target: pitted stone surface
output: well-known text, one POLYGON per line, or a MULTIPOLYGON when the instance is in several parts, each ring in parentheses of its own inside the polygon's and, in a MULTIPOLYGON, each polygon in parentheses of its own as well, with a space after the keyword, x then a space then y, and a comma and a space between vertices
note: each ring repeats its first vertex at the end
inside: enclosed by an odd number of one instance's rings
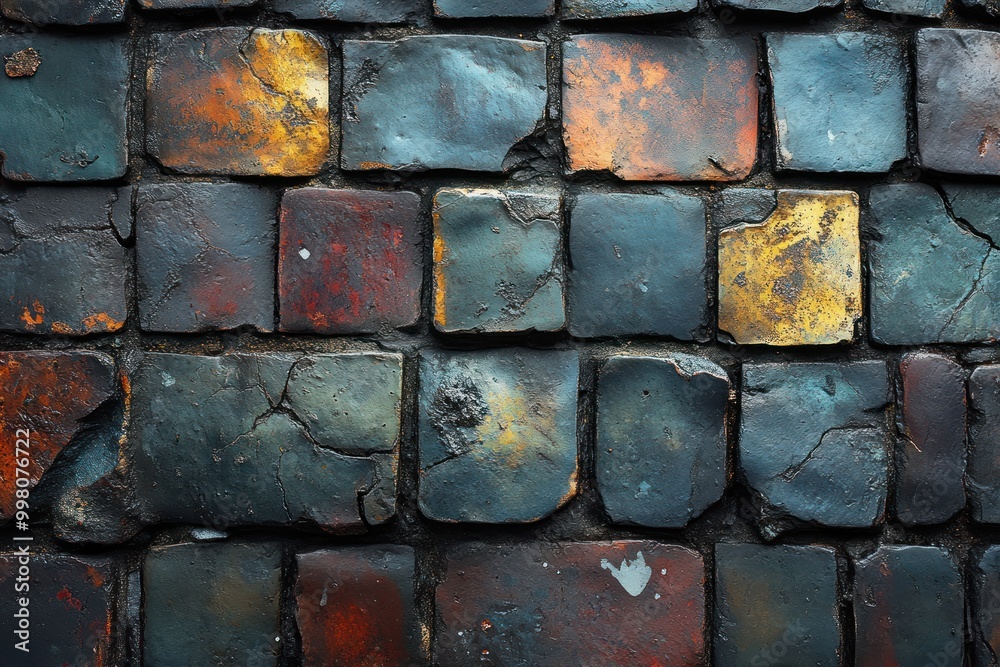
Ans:
MULTIPOLYGON (((976 550, 970 556, 971 566, 969 586, 970 626, 968 630, 972 640, 972 651, 976 665, 988 665, 995 660, 1000 651, 1000 592, 1000 546, 993 546, 976 550)), ((956 652, 960 655, 961 645, 956 652)))
POLYGON ((698 6, 697 0, 562 0, 562 17, 569 19, 600 19, 634 17, 694 11, 698 6))
POLYGON ((958 4, 960 7, 969 9, 972 13, 994 19, 1000 18, 1000 1, 996 0, 959 0, 958 4))
POLYGON ((713 4, 740 10, 759 11, 798 14, 818 9, 827 9, 839 7, 843 4, 843 0, 713 0, 713 4))
POLYGON ((200 9, 223 9, 252 6, 257 4, 260 0, 137 0, 140 6, 146 9, 159 10, 200 9))
POLYGON ((433 0, 434 11, 436 16, 447 18, 485 18, 492 17, 535 18, 550 16, 555 12, 555 0, 433 0))
POLYGON ((871 10, 898 15, 940 19, 948 6, 947 0, 864 0, 864 6, 871 10))
POLYGON ((299 19, 317 19, 359 23, 401 23, 413 21, 419 16, 426 3, 422 0, 273 0, 272 6, 275 11, 289 14, 299 19))
POLYGON ((82 26, 86 25, 119 23, 124 21, 126 0, 75 0, 71 2, 64 0, 0 0, 0 7, 5 17, 38 25, 58 24, 82 26))
POLYGON ((991 364, 978 367, 971 374, 968 385, 970 403, 969 420, 969 439, 967 488, 972 516, 978 522, 1000 524, 1000 437, 1000 365, 991 364))

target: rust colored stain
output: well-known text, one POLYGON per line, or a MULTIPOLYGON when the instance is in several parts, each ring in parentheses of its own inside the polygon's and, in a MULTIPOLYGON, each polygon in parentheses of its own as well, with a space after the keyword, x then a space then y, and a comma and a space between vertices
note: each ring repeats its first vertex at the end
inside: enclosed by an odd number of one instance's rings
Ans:
POLYGON ((42 62, 39 54, 34 48, 26 48, 13 54, 5 59, 5 72, 10 78, 29 77, 33 76, 37 71, 42 62))
POLYGON ((24 322, 27 327, 33 328, 44 323, 45 308, 43 304, 36 300, 33 303, 30 309, 26 307, 24 309, 20 319, 24 322))
POLYGON ((83 605, 82 601, 74 597, 71 591, 65 585, 56 595, 57 600, 62 601, 68 609, 72 609, 78 611, 78 612, 83 610, 83 605))
POLYGON ((325 44, 309 31, 224 28, 189 31, 163 43, 148 74, 147 116, 151 151, 164 166, 186 173, 218 173, 240 175, 312 175, 318 173, 330 149, 329 98, 329 58, 325 44))
POLYGON ((105 312, 100 312, 83 318, 83 326, 86 333, 107 332, 114 332, 120 330, 124 325, 124 321, 115 319, 105 312))
POLYGON ((571 171, 608 170, 625 180, 679 181, 683 180, 732 181, 748 177, 756 161, 758 125, 758 89, 756 79, 756 49, 750 40, 698 40, 687 38, 606 35, 582 35, 566 44, 563 72, 564 84, 564 135, 571 171))

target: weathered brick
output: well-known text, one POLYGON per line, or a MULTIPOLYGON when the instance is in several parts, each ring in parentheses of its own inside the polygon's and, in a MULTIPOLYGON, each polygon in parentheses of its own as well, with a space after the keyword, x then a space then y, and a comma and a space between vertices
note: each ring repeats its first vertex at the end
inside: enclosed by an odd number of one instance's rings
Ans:
POLYGON ((158 37, 148 75, 146 113, 148 151, 166 168, 188 174, 224 174, 248 176, 298 176, 318 174, 330 150, 329 91, 329 58, 325 42, 312 33, 299 30, 229 27, 194 30, 158 37))
POLYGON ((562 4, 562 17, 569 19, 599 19, 633 17, 683 12, 689 12, 698 8, 698 0, 564 0, 562 4))
POLYGON ((895 508, 898 519, 906 526, 943 523, 960 511, 966 504, 964 482, 966 467, 966 374, 962 367, 946 357, 925 353, 911 353, 904 356, 900 364, 899 411, 902 437, 897 441, 895 458, 896 470, 895 508))
POLYGON ((421 354, 419 409, 419 440, 420 462, 419 503, 424 516, 441 521, 487 523, 519 523, 535 521, 551 514, 570 500, 577 490, 576 402, 578 389, 578 354, 574 351, 541 351, 518 348, 506 348, 492 351, 466 352, 427 351, 421 354))
POLYGON ((194 9, 205 9, 210 8, 221 9, 225 9, 237 7, 247 7, 257 4, 259 0, 137 0, 140 6, 146 9, 159 10, 194 9))
POLYGON ((950 216, 937 192, 930 185, 910 183, 872 186, 870 193, 870 208, 877 234, 869 244, 869 292, 872 338, 877 342, 890 345, 995 341, 1000 320, 1000 303, 993 298, 1000 286, 1000 255, 994 251, 989 240, 959 224, 950 216))
POLYGON ((434 324, 438 331, 495 333, 529 331, 559 331, 565 324, 561 219, 562 199, 558 194, 489 190, 443 189, 436 194, 434 208, 434 324))
POLYGON ((768 64, 773 90, 773 110, 775 122, 775 153, 778 169, 827 172, 887 172, 894 162, 906 157, 906 104, 908 75, 903 47, 895 39, 873 34, 845 32, 825 35, 767 33, 768 64))
POLYGON ((300 357, 279 354, 208 357, 148 353, 135 374, 132 429, 133 466, 147 521, 202 523, 219 526, 312 524, 331 532, 354 531, 389 520, 395 511, 395 476, 398 454, 402 357, 393 354, 319 355, 300 357))
POLYGON ((941 18, 947 7, 947 0, 864 0, 864 7, 875 11, 904 16, 914 16, 926 18, 941 18))
POLYGON ((123 327, 126 316, 126 251, 116 233, 131 226, 128 190, 108 188, 69 188, 38 187, 25 190, 14 188, 0 190, 0 271, 0 329, 22 333, 81 335, 117 331, 123 327))
POLYGON ((861 667, 883 667, 887 665, 964 664, 964 593, 961 574, 948 552, 941 548, 917 546, 882 546, 870 557, 855 563, 854 606, 856 635, 855 642, 856 666, 861 667), (944 663, 938 656, 946 656, 944 663))
POLYGON ((281 549, 275 544, 225 544, 187 544, 153 547, 146 558, 143 573, 143 664, 149 667, 181 665, 277 665, 282 643, 280 619, 281 569, 281 549))
POLYGON ((541 17, 550 16, 554 13, 555 5, 555 0, 433 0, 435 15, 446 18, 524 17, 541 17))
POLYGON ((124 664, 112 645, 113 623, 113 591, 116 568, 114 561, 101 557, 35 553, 34 549, 26 564, 21 555, 0 555, 0 583, 5 593, 0 598, 0 631, 5 636, 0 649, 0 661, 7 665, 72 665, 82 667, 103 667, 107 665, 124 664), (28 611, 26 635, 15 634, 20 629, 15 613, 22 609, 28 611), (23 640, 27 653, 17 647, 23 640))
POLYGON ((760 223, 750 222, 723 229, 719 236, 719 280, 718 285, 719 329, 740 344, 766 344, 774 346, 832 344, 853 340, 855 323, 860 319, 862 310, 860 255, 859 206, 857 195, 853 192, 782 190, 777 192, 777 207, 769 217, 760 223))
POLYGON ((436 591, 437 622, 435 636, 435 664, 540 665, 701 665, 705 655, 705 573, 701 556, 687 548, 644 541, 535 543, 517 547, 471 546, 449 554, 446 577, 436 591))
POLYGON ((1000 365, 987 365, 974 369, 967 385, 970 402, 969 423, 968 480, 967 488, 973 519, 985 523, 1000 523, 1000 478, 997 474, 1000 457, 1000 365))
POLYGON ((719 667, 745 667, 755 662, 780 667, 839 667, 842 663, 841 640, 837 604, 837 566, 835 552, 829 548, 802 546, 763 546, 751 544, 717 544, 715 551, 715 621, 714 666, 719 667))
POLYGON ((706 230, 704 205, 699 198, 668 191, 657 195, 593 193, 578 196, 572 208, 569 238, 569 252, 572 268, 567 292, 570 332, 577 337, 636 335, 668 336, 681 340, 705 340, 708 336, 709 303, 707 291, 706 230))
POLYGON ((570 171, 606 170, 625 180, 681 181, 686 180, 724 181, 739 180, 749 175, 756 161, 758 117, 757 57, 754 42, 740 37, 723 40, 609 34, 576 36, 564 46, 563 83, 563 131, 570 171))
POLYGON ((545 44, 539 42, 474 35, 422 35, 393 41, 344 41, 344 79, 342 168, 351 170, 396 169, 411 171, 448 168, 482 171, 500 171, 510 148, 534 132, 544 116, 547 99, 545 44))
POLYGON ((820 9, 825 9, 839 7, 844 0, 712 0, 713 4, 738 10, 757 11, 798 14, 820 9))
POLYGON ((26 49, 33 49, 41 61, 36 70, 22 76, 0 75, 0 99, 4 100, 4 110, 0 117, 0 175, 14 181, 94 181, 116 179, 127 173, 126 113, 129 76, 127 44, 124 39, 80 36, 66 37, 36 34, 30 36, 0 35, 0 55, 9 58, 26 49))
POLYGON ((681 528, 722 497, 726 482, 726 420, 730 384, 726 371, 709 360, 684 354, 662 357, 612 356, 600 370, 597 397, 596 482, 605 509, 614 522, 654 527, 681 528))
POLYGON ((290 14, 298 19, 317 20, 332 20, 346 22, 371 23, 402 23, 416 20, 425 9, 426 0, 273 0, 273 9, 278 12, 290 14))
POLYGON ((916 33, 915 42, 916 64, 917 137, 921 162, 927 168, 951 173, 1000 175, 1000 120, 1000 99, 996 94, 996 81, 1000 74, 1000 33, 979 30, 923 29, 916 33))
POLYGON ((297 574, 295 591, 297 628, 302 639, 302 664, 315 666, 354 665, 418 665, 427 663, 427 649, 414 603, 414 554, 412 548, 392 545, 314 551, 297 555, 297 574))
POLYGON ((63 25, 86 25, 119 23, 124 20, 126 0, 76 0, 70 3, 63 0, 0 0, 0 7, 5 17, 38 25, 58 24, 63 25))
POLYGON ((996 662, 996 657, 1000 652, 1000 546, 993 545, 979 550, 971 557, 970 578, 969 633, 972 643, 973 662, 977 667, 990 665, 996 662))
POLYGON ((262 331, 271 331, 274 324, 274 264, 277 200, 273 192, 251 185, 228 183, 170 183, 144 186, 139 189, 136 216, 137 289, 140 322, 143 329, 151 331, 194 332, 252 326, 262 331))
POLYGON ((884 520, 888 475, 888 447, 884 409, 888 401, 888 382, 885 362, 876 361, 840 363, 751 364, 744 367, 740 436, 740 464, 750 488, 760 495, 762 530, 769 538, 798 521, 837 528, 869 528, 884 520))

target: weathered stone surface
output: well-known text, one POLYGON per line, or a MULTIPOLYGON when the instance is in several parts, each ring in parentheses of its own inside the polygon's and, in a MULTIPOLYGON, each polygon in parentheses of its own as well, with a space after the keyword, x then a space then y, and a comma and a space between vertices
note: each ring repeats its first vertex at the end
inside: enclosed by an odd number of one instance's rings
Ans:
POLYGON ((876 342, 891 345, 995 341, 1000 320, 1000 302, 993 298, 1000 286, 1000 256, 988 239, 972 227, 964 227, 951 218, 937 192, 926 184, 873 185, 870 192, 870 207, 877 234, 869 244, 869 291, 872 337, 876 342))
POLYGON ((737 37, 724 40, 607 34, 577 36, 565 44, 563 70, 563 131, 570 171, 606 170, 625 180, 681 181, 685 180, 730 181, 748 177, 756 160, 758 120, 757 53, 753 41, 737 37))
POLYGON ((318 355, 299 357, 278 354, 211 357, 148 353, 135 374, 132 429, 134 470, 147 521, 202 523, 218 526, 312 524, 331 532, 360 530, 387 520, 395 513, 395 485, 400 418, 401 356, 392 354, 318 355))
POLYGON ((854 192, 781 190, 777 194, 777 207, 767 219, 760 223, 751 222, 723 229, 719 236, 719 329, 740 344, 766 344, 774 346, 832 344, 853 340, 855 323, 860 319, 862 311, 860 256, 859 201, 854 192))
POLYGON ((966 222, 975 232, 990 239, 994 246, 1000 238, 1000 208, 996 205, 1000 197, 1000 187, 993 185, 946 183, 941 186, 951 213, 956 219, 966 222))
POLYGON ((470 352, 425 351, 420 357, 419 436, 420 463, 419 506, 425 516, 440 521, 486 523, 524 523, 544 518, 565 504, 577 491, 576 409, 579 358, 576 351, 541 351, 518 348, 506 348, 492 351, 470 352))
POLYGON ((577 337, 636 335, 668 336, 681 340, 705 340, 708 336, 709 307, 707 289, 706 229, 704 204, 699 198, 667 191, 657 195, 595 193, 578 195, 572 209, 569 239, 569 250, 572 266, 567 294, 570 332, 577 337))
POLYGON ((351 170, 396 169, 411 171, 448 168, 478 171, 500 171, 510 148, 534 132, 544 116, 547 99, 545 44, 539 42, 474 35, 427 35, 407 37, 396 41, 344 41, 344 78, 342 168, 351 170))
POLYGON ((346 22, 373 23, 402 23, 416 20, 425 9, 426 0, 273 0, 273 9, 278 12, 290 14, 299 19, 308 19, 331 20, 346 22))
POLYGON ((382 192, 304 188, 285 192, 282 200, 280 224, 281 228, 278 267, 281 330, 333 334, 376 332, 384 328, 411 326, 420 318, 420 295, 423 276, 420 228, 420 197, 410 192, 382 192))
POLYGON ((119 23, 124 20, 126 0, 75 0, 71 2, 64 0, 0 0, 0 8, 6 18, 38 25, 58 24, 65 25, 86 25, 119 23))
POLYGON ((887 172, 894 162, 906 157, 906 101, 909 75, 902 45, 895 39, 873 34, 845 32, 825 35, 767 33, 768 63, 773 92, 773 108, 775 127, 775 153, 778 169, 827 172, 887 172))
POLYGON ((610 357, 600 371, 597 399, 596 482, 605 509, 614 522, 664 528, 681 528, 722 497, 726 482, 726 420, 730 384, 726 371, 709 360, 684 354, 676 354, 665 358, 621 356, 610 357))
POLYGON ((864 0, 863 4, 866 8, 876 11, 906 16, 914 16, 926 18, 941 18, 947 7, 947 0, 864 0))
POLYGON ((435 15, 446 18, 522 17, 543 17, 553 15, 555 7, 555 0, 433 0, 435 15))
POLYGON ((347 665, 418 665, 427 663, 427 647, 422 635, 414 600, 414 551, 409 547, 393 545, 334 549, 297 554, 297 576, 295 590, 297 627, 302 640, 303 664, 319 666, 347 665))
POLYGON ((0 118, 0 176, 17 181, 99 181, 121 178, 127 171, 126 115, 129 75, 127 44, 123 38, 73 36, 69 37, 36 34, 30 36, 0 35, 0 55, 6 57, 29 48, 36 50, 41 62, 32 76, 0 76, 0 97, 5 103, 0 118))
POLYGON ((975 369, 972 373, 967 386, 970 401, 967 488, 973 519, 985 523, 1000 523, 1000 425, 1000 365, 986 365, 975 369))
POLYGON ((838 7, 842 4, 844 0, 711 0, 715 5, 741 10, 775 12, 798 14, 814 10, 838 7))
POLYGON ((0 646, 0 661, 7 665, 71 665, 83 667, 98 667, 123 663, 112 651, 113 614, 112 610, 115 564, 111 559, 91 556, 81 557, 58 554, 37 554, 33 549, 29 560, 19 555, 0 555, 0 584, 5 592, 0 598, 0 629, 5 639, 0 646), (25 634, 20 635, 19 619, 14 615, 23 609, 28 626, 25 634), (30 652, 24 652, 16 646, 27 639, 23 646, 30 652))
POLYGON ((740 464, 752 491, 760 495, 762 531, 770 538, 789 525, 789 519, 835 528, 869 528, 882 521, 885 512, 888 470, 886 419, 883 411, 888 401, 888 382, 885 362, 879 361, 835 363, 749 364, 744 367, 740 436, 740 464))
POLYGON ((690 549, 647 541, 619 541, 545 544, 537 543, 517 547, 469 546, 449 554, 446 577, 436 591, 437 624, 435 646, 435 664, 450 665, 482 664, 493 665, 701 665, 705 655, 705 575, 702 557, 690 549))
POLYGON ((281 550, 276 544, 185 544, 151 548, 145 562, 143 574, 143 664, 149 667, 180 665, 277 665, 282 643, 280 619, 281 569, 281 550))
POLYGON ((896 471, 895 510, 899 521, 908 526, 944 523, 966 505, 964 481, 966 469, 966 373, 962 367, 946 357, 927 353, 911 353, 904 356, 900 364, 900 376, 898 420, 902 437, 897 441, 895 461, 896 471))
POLYGON ((1000 17, 1000 2, 997 0, 960 0, 958 5, 964 8, 967 8, 980 15, 995 19, 1000 17))
POLYGON ((140 325, 148 331, 194 332, 252 326, 262 331, 271 331, 274 323, 274 264, 277 199, 272 192, 252 185, 229 183, 168 183, 140 186, 136 212, 137 287, 140 325))
POLYGON ((745 667, 756 661, 777 667, 837 667, 841 665, 841 642, 837 603, 837 568, 835 552, 829 548, 802 546, 763 546, 751 544, 717 544, 715 551, 715 622, 714 665, 718 667, 745 667))
POLYGON ((80 335, 117 331, 123 327, 126 316, 126 251, 116 234, 118 227, 129 228, 132 218, 127 209, 128 191, 109 188, 69 188, 37 187, 26 190, 15 188, 0 189, 0 294, 0 329, 23 333, 80 335))
POLYGON ((245 7, 257 4, 259 0, 137 0, 140 6, 146 9, 160 10, 179 9, 196 9, 211 8, 222 9, 238 7, 245 7))
POLYGON ((712 215, 713 225, 718 228, 729 227, 743 223, 758 224, 765 222, 773 213, 777 207, 777 190, 771 190, 755 188, 743 188, 735 187, 724 189, 717 201, 712 215))
POLYGON ((495 333, 529 331, 559 331, 565 323, 561 218, 562 200, 558 194, 491 190, 444 189, 437 192, 434 204, 434 324, 438 331, 495 333))
POLYGON ((975 665, 990 665, 996 662, 996 657, 1000 652, 1000 546, 990 546, 971 555, 970 582, 970 607, 969 616, 970 622, 969 633, 972 640, 972 651, 975 665))
POLYGON ((33 76, 37 71, 41 63, 41 57, 35 49, 29 47, 5 57, 5 65, 4 69, 7 76, 13 78, 33 76))
POLYGON ((928 168, 951 173, 1000 175, 1000 100, 996 93, 996 81, 1000 74, 1000 34, 988 31, 944 29, 925 29, 917 32, 915 37, 917 102, 917 133, 921 163, 928 168))
POLYGON ((964 664, 964 594, 961 573, 948 552, 941 548, 917 546, 883 546, 869 557, 855 564, 854 610, 856 635, 855 644, 856 666, 861 667, 883 667, 887 665, 964 664), (940 662, 939 655, 948 657, 946 661, 940 662))
POLYGON ((194 30, 158 37, 148 75, 146 113, 148 151, 165 167, 186 174, 224 174, 250 176, 301 176, 318 174, 330 150, 329 89, 329 58, 325 42, 315 34, 301 30, 228 27, 194 30))
POLYGON ((562 4, 562 17, 570 19, 597 19, 631 17, 682 12, 687 12, 697 9, 698 5, 697 0, 564 0, 562 4))

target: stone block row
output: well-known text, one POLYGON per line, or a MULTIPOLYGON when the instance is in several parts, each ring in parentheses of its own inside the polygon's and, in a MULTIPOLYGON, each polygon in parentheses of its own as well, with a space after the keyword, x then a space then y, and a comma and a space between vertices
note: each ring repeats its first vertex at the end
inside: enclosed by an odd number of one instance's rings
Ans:
MULTIPOLYGON (((758 162, 759 113, 758 46, 753 38, 708 39, 610 34, 579 34, 562 45, 563 111, 549 107, 548 48, 544 42, 477 35, 416 35, 391 41, 345 40, 341 53, 332 53, 328 38, 309 30, 219 27, 153 36, 145 83, 145 149, 169 173, 245 176, 312 176, 336 164, 348 171, 455 169, 498 173, 513 168, 518 146, 561 118, 568 173, 609 172, 627 181, 739 181, 752 174, 758 162), (343 77, 343 94, 331 96, 331 81, 343 77)), ((777 170, 798 172, 885 172, 906 158, 910 70, 907 43, 875 33, 846 32, 829 34, 765 33, 777 170)), ((0 96, 12 102, 0 121, 2 176, 19 181, 105 181, 125 177, 130 53, 124 38, 38 34, 0 36, 6 76, 0 76, 0 96)), ((1000 36, 990 31, 929 28, 914 33, 916 120, 920 165, 953 174, 997 175, 1000 171, 1000 132, 990 122, 1000 111, 992 83, 1000 71, 1000 36)))

